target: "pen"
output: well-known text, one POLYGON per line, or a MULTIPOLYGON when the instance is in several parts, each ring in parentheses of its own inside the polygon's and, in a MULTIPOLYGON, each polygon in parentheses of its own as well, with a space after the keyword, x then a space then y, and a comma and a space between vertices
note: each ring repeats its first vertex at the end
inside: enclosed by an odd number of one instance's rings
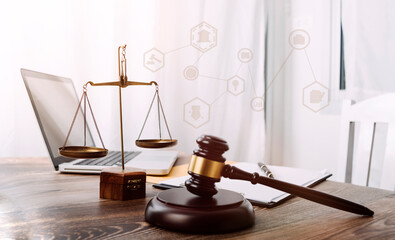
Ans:
POLYGON ((260 162, 259 161, 258 165, 263 172, 264 172, 266 176, 270 178, 274 178, 274 175, 273 174, 266 165, 260 162))
POLYGON ((155 188, 167 190, 165 189, 180 188, 181 188, 181 186, 177 186, 161 183, 157 183, 159 184, 154 184, 153 187, 155 188))

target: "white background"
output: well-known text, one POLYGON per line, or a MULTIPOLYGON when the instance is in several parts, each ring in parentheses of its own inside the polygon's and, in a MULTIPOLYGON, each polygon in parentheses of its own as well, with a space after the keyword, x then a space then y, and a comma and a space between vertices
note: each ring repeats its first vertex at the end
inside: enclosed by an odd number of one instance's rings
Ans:
MULTIPOLYGON (((379 14, 382 9, 392 9, 391 2, 384 1, 379 4, 372 1, 358 8, 358 14, 354 7, 357 1, 347 1, 342 5, 340 1, 308 0, 252 1, 78 1, 26 1, 2 1, 0 5, 0 27, 2 33, 0 40, 0 113, 0 157, 47 156, 47 152, 19 72, 21 67, 73 78, 79 95, 82 84, 88 81, 100 82, 117 80, 117 61, 116 50, 119 45, 127 43, 128 74, 129 80, 146 81, 156 80, 159 84, 166 114, 173 137, 179 140, 178 149, 190 153, 196 146, 194 141, 200 134, 211 134, 226 138, 231 148, 227 155, 229 160, 261 162, 264 156, 267 163, 313 169, 328 169, 336 178, 339 155, 339 145, 343 100, 348 98, 360 100, 392 89, 390 71, 393 64, 393 55, 385 43, 391 42, 392 36, 390 29, 392 18, 390 14, 379 14), (267 95, 267 118, 264 124, 264 113, 251 111, 249 104, 254 95, 247 65, 241 66, 239 75, 246 80, 246 91, 237 97, 227 93, 223 95, 226 83, 220 80, 201 77, 193 81, 183 78, 183 69, 197 60, 201 53, 192 47, 186 47, 165 55, 165 67, 154 73, 143 67, 143 54, 154 46, 165 53, 190 44, 190 29, 203 21, 207 22, 218 30, 218 45, 202 56, 197 66, 201 74, 218 78, 228 79, 234 75, 240 65, 236 55, 240 48, 249 48, 254 52, 254 58, 250 65, 253 81, 259 94, 263 94, 265 77, 268 82, 278 75, 267 95), (288 42, 289 34, 295 29, 304 29, 310 34, 311 44, 305 49, 317 80, 329 88, 330 105, 316 114, 302 104, 303 88, 315 81, 303 51, 295 50, 281 70, 281 67, 292 48, 288 42), (210 103, 221 96, 211 107, 210 121, 201 127, 194 128, 184 121, 183 105, 197 96, 210 103), (340 25, 341 7, 343 7, 343 21, 345 33, 347 76, 347 92, 339 91, 339 81, 340 25), (373 60, 366 65, 356 64, 365 45, 369 46, 369 56, 361 56, 373 60), (369 34, 369 30, 375 29, 375 34, 369 34)), ((89 93, 106 146, 113 149, 119 149, 119 137, 117 89, 105 88, 90 88, 89 93)), ((152 88, 124 89, 125 137, 126 149, 131 149, 141 127, 153 92, 152 88)), ((147 126, 146 138, 155 134, 154 126, 147 126)))
MULTIPOLYGON (((195 139, 202 134, 212 134, 226 139, 231 147, 227 154, 228 158, 241 161, 262 161, 264 153, 264 113, 252 111, 250 106, 252 96, 252 79, 262 95, 263 91, 264 47, 264 1, 252 1, 247 4, 242 1, 234 1, 230 4, 226 1, 78 1, 15 1, 2 4, 0 18, 1 28, 3 32, 1 40, 1 113, 1 145, 0 157, 46 156, 47 152, 22 80, 19 69, 24 68, 72 78, 80 95, 82 88, 82 84, 88 81, 101 82, 118 80, 117 65, 117 47, 127 43, 128 80, 148 82, 154 80, 159 83, 161 98, 172 136, 180 141, 176 149, 191 153, 196 146, 195 139), (165 55, 165 66, 154 74, 143 66, 143 54, 152 48, 156 48, 163 52, 168 52, 190 44, 190 30, 204 20, 218 30, 217 46, 202 55, 198 50, 190 46, 165 55), (184 104, 197 97, 211 104, 210 121, 198 128, 194 128, 184 120, 184 104), (236 55, 241 48, 250 48, 255 54, 250 66, 252 78, 251 81, 246 63, 240 68, 239 76, 246 79, 245 92, 238 97, 226 92, 227 84, 226 80, 234 76, 241 65, 236 55), (201 55, 200 61, 196 65, 201 73, 214 78, 199 78, 193 81, 185 79, 183 75, 184 67, 194 64, 201 55)), ((112 149, 119 149, 119 123, 118 88, 91 87, 87 90, 106 146, 112 149)), ((153 87, 130 87, 123 90, 124 123, 125 149, 133 149, 153 94, 153 87)), ((143 137, 149 138, 157 137, 157 127, 152 119, 147 125, 143 137)))

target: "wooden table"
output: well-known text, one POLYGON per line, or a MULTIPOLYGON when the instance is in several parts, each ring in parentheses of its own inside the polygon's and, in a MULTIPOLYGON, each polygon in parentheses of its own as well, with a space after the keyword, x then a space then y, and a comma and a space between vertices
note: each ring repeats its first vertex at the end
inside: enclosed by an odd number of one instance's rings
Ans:
MULTIPOLYGON (((157 194, 159 190, 152 188, 151 184, 147 184, 147 198, 123 202, 99 199, 99 175, 62 174, 54 171, 49 158, 25 158, 23 159, 0 159, 0 239, 115 239, 223 239, 327 239, 395 239, 395 192, 363 187, 329 181, 319 184, 316 189, 364 204, 375 212, 374 217, 363 217, 324 206, 296 197, 277 207, 270 209, 254 207, 256 215, 256 222, 254 226, 244 231, 219 235, 193 235, 168 231, 154 227, 144 221, 144 215, 145 207, 149 200, 157 194)), ((182 158, 177 162, 186 162, 187 158, 182 158)))

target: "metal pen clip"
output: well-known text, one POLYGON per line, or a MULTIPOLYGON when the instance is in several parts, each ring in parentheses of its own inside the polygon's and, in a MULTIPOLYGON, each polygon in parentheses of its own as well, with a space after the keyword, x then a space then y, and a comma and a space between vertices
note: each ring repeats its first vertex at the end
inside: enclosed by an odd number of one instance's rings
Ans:
POLYGON ((259 161, 258 165, 263 172, 264 172, 266 176, 270 178, 274 178, 274 175, 273 174, 266 165, 260 162, 259 161))

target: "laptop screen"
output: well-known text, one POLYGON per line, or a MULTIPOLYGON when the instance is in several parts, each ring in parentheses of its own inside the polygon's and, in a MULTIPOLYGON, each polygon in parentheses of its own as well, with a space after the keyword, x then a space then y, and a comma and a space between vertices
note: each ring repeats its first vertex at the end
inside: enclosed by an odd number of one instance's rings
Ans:
MULTIPOLYGON (((23 69, 21 69, 22 76, 30 98, 37 119, 51 158, 56 170, 60 163, 66 162, 74 160, 60 156, 58 152, 59 147, 63 146, 78 106, 79 100, 76 93, 74 85, 71 79, 46 74, 23 69)), ((67 143, 68 146, 84 145, 84 121, 82 108, 78 113, 67 143)), ((86 142, 87 146, 94 146, 93 139, 88 127, 86 142)))

